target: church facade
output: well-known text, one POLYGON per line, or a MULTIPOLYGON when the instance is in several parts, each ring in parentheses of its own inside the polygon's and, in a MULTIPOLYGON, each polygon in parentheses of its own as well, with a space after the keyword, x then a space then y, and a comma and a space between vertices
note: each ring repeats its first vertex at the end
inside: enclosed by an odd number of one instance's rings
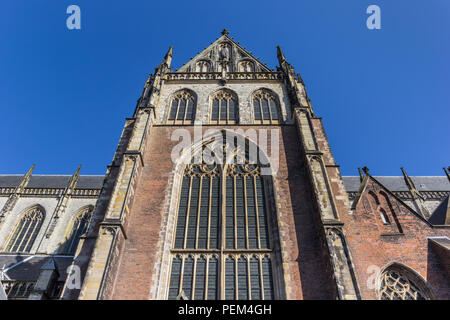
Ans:
POLYGON ((279 65, 274 72, 237 42, 224 30, 220 37, 178 70, 171 68, 172 47, 147 81, 131 118, 127 118, 113 159, 104 176, 80 176, 80 168, 71 176, 40 176, 32 174, 33 166, 24 176, 0 175, 0 279, 8 299, 192 299, 200 300, 341 299, 380 299, 397 300, 450 299, 450 176, 446 168, 444 177, 410 177, 402 167, 402 176, 390 177, 373 176, 366 167, 356 176, 341 176, 339 166, 335 161, 320 117, 316 116, 302 80, 278 46, 277 53, 279 65))

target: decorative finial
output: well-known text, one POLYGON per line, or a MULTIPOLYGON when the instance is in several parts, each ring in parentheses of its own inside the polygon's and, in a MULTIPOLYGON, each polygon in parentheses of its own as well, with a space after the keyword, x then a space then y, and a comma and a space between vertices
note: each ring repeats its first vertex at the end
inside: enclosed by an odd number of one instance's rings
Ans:
POLYGON ((364 175, 360 167, 358 167, 358 170, 360 178, 360 182, 362 182, 364 177, 364 175))
POLYGON ((224 28, 221 32, 222 35, 228 35, 229 34, 228 30, 224 28))
POLYGON ((362 168, 363 171, 366 175, 369 174, 369 168, 365 166, 362 168))

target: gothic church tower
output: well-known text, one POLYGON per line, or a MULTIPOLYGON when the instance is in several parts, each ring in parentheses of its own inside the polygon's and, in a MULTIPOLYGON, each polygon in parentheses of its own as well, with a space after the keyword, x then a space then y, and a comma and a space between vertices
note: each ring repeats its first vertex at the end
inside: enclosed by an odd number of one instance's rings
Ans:
MULTIPOLYGON (((108 170, 90 227, 74 263, 81 267, 82 290, 67 290, 66 298, 93 299, 358 299, 360 295, 341 217, 350 213, 349 200, 337 165, 334 160, 320 118, 316 117, 302 80, 287 61, 281 49, 277 48, 279 66, 273 71, 230 37, 225 29, 219 38, 189 62, 174 73, 171 66, 173 51, 171 47, 153 74, 149 76, 132 117, 127 119, 113 160, 108 170), (249 149, 260 150, 261 132, 267 132, 267 145, 278 148, 277 163, 249 163, 247 152, 243 163, 233 163, 234 154, 219 164, 196 163, 189 159, 209 147, 215 150, 233 149, 232 141, 217 142, 207 133, 215 129, 225 135, 231 131, 237 139, 242 138, 249 149), (180 129, 192 136, 189 151, 172 160, 171 153, 178 143, 180 129), (276 168, 269 176, 262 173, 266 167, 276 168), (196 139, 195 130, 202 132, 201 139, 196 139), (255 136, 244 136, 243 132, 255 132, 255 136)), ((273 159, 264 150, 261 157, 273 159)))

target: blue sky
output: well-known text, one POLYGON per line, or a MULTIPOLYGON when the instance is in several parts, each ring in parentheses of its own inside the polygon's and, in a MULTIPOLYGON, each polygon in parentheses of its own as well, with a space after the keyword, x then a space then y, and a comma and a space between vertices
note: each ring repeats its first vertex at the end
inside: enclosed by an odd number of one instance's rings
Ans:
POLYGON ((82 174, 103 174, 112 158, 126 117, 131 116, 147 76, 159 63, 170 45, 174 46, 173 67, 178 68, 219 36, 222 29, 227 28, 233 38, 274 69, 277 64, 276 46, 281 45, 288 60, 302 76, 317 116, 322 117, 334 155, 343 175, 356 175, 358 166, 368 166, 372 175, 401 175, 400 167, 404 166, 410 175, 443 175, 442 167, 450 165, 450 85, 450 0, 406 1, 357 0, 209 1, 170 1, 4 0, 0 12, 0 133, 1 141, 0 174, 22 174, 35 162, 37 174, 72 174, 79 163, 83 164, 82 174), (67 30, 66 25, 66 7, 76 3, 81 9, 81 30, 67 30), (366 26, 366 9, 371 3, 381 7, 381 30, 368 30, 366 26))

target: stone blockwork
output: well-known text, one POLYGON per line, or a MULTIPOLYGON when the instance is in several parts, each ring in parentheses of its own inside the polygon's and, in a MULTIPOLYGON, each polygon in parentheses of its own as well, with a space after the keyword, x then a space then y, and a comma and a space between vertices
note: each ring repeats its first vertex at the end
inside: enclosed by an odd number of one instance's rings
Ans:
POLYGON ((253 124, 253 113, 252 94, 256 91, 263 88, 275 93, 278 99, 279 104, 284 123, 292 123, 291 108, 283 83, 279 80, 267 81, 235 81, 229 81, 224 85, 217 81, 201 81, 169 81, 163 86, 160 97, 160 105, 157 109, 156 117, 157 121, 155 123, 164 125, 167 121, 172 95, 179 90, 186 89, 192 90, 196 96, 197 106, 195 120, 196 124, 209 124, 212 104, 211 97, 214 93, 221 89, 228 89, 233 91, 238 96, 239 112, 239 124, 253 124))

